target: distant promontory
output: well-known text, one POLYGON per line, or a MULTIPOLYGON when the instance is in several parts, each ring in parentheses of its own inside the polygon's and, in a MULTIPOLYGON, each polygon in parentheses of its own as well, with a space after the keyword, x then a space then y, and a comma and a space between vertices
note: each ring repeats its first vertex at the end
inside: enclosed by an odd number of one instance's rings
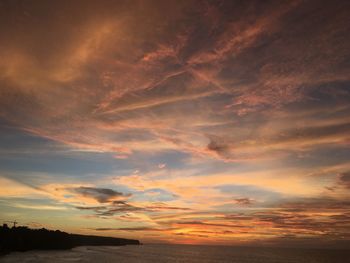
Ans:
POLYGON ((36 249, 41 250, 70 249, 79 246, 112 246, 135 245, 141 245, 138 240, 119 238, 88 235, 70 234, 57 230, 56 231, 44 229, 33 229, 23 226, 10 228, 5 224, 0 227, 0 252, 1 254, 13 251, 24 251, 36 249))

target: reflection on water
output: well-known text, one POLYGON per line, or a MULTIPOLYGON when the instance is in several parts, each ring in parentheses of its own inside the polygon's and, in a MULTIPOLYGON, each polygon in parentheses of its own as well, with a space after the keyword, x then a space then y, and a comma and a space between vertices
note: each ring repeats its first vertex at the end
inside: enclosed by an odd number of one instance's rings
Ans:
POLYGON ((285 249, 279 248, 261 248, 202 246, 176 245, 144 245, 142 246, 110 247, 80 247, 64 251, 30 251, 22 253, 18 252, 0 258, 0 262, 6 262, 13 263, 22 262, 26 263, 31 262, 48 262, 52 263, 61 262, 90 262, 107 263, 112 262, 125 263, 144 262, 161 263, 165 262, 170 263, 178 263, 182 262, 197 263, 230 262, 233 263, 270 263, 284 262, 293 263, 330 263, 339 262, 343 263, 350 258, 350 250, 285 249))

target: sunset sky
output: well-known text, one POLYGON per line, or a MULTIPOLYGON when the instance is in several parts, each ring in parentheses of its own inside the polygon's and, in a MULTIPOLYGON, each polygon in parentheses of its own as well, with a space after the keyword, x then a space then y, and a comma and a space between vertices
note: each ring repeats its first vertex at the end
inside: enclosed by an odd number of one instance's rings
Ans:
POLYGON ((145 242, 163 242, 193 244, 224 244, 299 245, 344 247, 350 245, 350 1, 219 1, 148 1, 85 1, 12 0, 0 2, 0 222, 17 220, 20 225, 61 230, 76 233, 135 238, 145 242))

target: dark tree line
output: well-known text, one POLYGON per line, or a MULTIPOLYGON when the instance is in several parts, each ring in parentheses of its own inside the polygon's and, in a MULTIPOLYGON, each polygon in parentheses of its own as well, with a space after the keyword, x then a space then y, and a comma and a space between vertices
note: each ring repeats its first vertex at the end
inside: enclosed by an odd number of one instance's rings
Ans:
POLYGON ((17 251, 25 251, 35 249, 49 250, 52 249, 69 249, 78 246, 99 246, 106 245, 111 246, 134 245, 138 245, 141 243, 137 240, 108 237, 92 236, 86 235, 70 234, 57 230, 56 231, 44 229, 33 229, 23 226, 10 228, 5 224, 0 227, 0 251, 4 252, 17 251))

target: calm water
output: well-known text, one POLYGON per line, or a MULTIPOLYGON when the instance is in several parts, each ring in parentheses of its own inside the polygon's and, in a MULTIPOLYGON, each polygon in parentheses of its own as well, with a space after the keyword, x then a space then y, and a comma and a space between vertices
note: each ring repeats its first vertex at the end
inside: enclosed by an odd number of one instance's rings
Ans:
POLYGON ((176 245, 145 245, 141 246, 111 247, 80 247, 65 251, 32 251, 21 253, 20 252, 12 253, 4 257, 0 257, 0 262, 34 262, 32 263, 48 262, 52 263, 59 262, 88 262, 107 263, 112 262, 125 263, 144 262, 161 263, 165 262, 170 263, 178 263, 182 262, 197 263, 231 262, 234 263, 270 263, 274 262, 303 263, 320 263, 327 262, 331 263, 336 262, 343 263, 350 262, 350 250, 327 250, 305 249, 258 248, 221 247, 215 246, 198 246, 176 245))

